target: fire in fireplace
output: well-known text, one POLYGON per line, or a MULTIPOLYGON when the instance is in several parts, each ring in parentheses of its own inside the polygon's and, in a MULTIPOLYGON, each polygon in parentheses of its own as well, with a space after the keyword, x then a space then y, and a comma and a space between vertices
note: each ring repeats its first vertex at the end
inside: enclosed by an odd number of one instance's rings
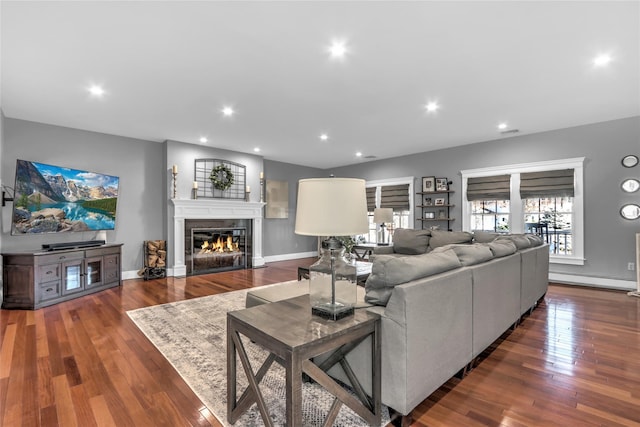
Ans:
POLYGON ((247 268, 248 255, 248 238, 247 227, 237 227, 190 228, 190 247, 187 247, 186 256, 188 274, 193 275, 247 268))

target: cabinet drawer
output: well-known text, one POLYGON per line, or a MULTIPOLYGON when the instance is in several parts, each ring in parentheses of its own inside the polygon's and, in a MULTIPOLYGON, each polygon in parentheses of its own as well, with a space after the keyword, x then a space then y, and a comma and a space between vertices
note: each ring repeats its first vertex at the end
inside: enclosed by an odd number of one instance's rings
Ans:
POLYGON ((43 265, 64 262, 71 260, 75 260, 84 258, 84 253, 80 251, 78 252, 72 252, 56 253, 48 255, 36 256, 36 263, 39 265, 43 265))
POLYGON ((40 285, 38 302, 41 302, 56 298, 60 296, 60 289, 61 283, 59 280, 52 282, 44 283, 40 285))
POLYGON ((108 283, 116 281, 118 281, 120 276, 120 272, 119 269, 106 269, 104 273, 104 283, 108 283))
POLYGON ((104 265, 106 269, 113 268, 118 268, 119 266, 119 255, 115 254, 113 255, 105 255, 104 258, 104 265))
POLYGON ((38 271, 37 282, 42 283, 60 279, 60 264, 53 264, 51 265, 45 265, 38 267, 38 271))

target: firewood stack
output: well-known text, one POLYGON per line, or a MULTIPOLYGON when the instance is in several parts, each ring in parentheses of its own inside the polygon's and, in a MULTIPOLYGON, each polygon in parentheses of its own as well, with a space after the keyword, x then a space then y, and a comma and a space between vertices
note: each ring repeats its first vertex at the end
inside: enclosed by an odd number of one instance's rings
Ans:
POLYGON ((147 247, 146 256, 146 262, 145 266, 152 268, 164 268, 166 265, 166 242, 163 240, 150 240, 145 242, 147 247))
POLYGON ((138 276, 144 276, 145 280, 156 278, 166 277, 166 241, 162 240, 149 240, 143 242, 144 254, 144 267, 138 271, 138 276))

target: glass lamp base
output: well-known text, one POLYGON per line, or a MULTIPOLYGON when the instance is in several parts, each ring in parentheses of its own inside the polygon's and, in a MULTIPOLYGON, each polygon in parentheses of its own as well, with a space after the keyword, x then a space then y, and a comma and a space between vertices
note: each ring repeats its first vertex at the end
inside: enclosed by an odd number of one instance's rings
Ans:
POLYGON ((327 319, 335 321, 354 314, 354 306, 345 305, 340 303, 333 304, 328 302, 326 303, 319 304, 312 306, 312 314, 327 319))

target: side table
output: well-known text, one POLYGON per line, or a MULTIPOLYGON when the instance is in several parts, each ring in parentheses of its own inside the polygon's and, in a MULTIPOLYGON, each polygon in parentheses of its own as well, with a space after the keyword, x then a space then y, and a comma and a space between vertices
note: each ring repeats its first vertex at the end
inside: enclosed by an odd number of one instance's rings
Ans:
POLYGON ((227 419, 234 424, 249 407, 256 403, 266 427, 273 425, 259 386, 260 382, 274 361, 280 363, 286 370, 286 422, 288 426, 302 426, 302 377, 306 374, 336 397, 324 425, 331 425, 337 416, 342 404, 346 405, 371 425, 381 425, 381 374, 379 315, 363 310, 356 310, 355 314, 338 321, 331 321, 312 315, 308 294, 297 297, 227 313, 227 419), (353 373, 345 357, 355 347, 371 335, 373 360, 372 367, 372 397, 368 396, 353 373), (245 336, 271 353, 254 375, 240 335, 245 336), (357 396, 353 396, 325 372, 337 363, 341 364, 357 396), (236 352, 250 384, 237 399, 237 379, 236 352), (333 354, 318 367, 310 359, 333 350, 333 354))

